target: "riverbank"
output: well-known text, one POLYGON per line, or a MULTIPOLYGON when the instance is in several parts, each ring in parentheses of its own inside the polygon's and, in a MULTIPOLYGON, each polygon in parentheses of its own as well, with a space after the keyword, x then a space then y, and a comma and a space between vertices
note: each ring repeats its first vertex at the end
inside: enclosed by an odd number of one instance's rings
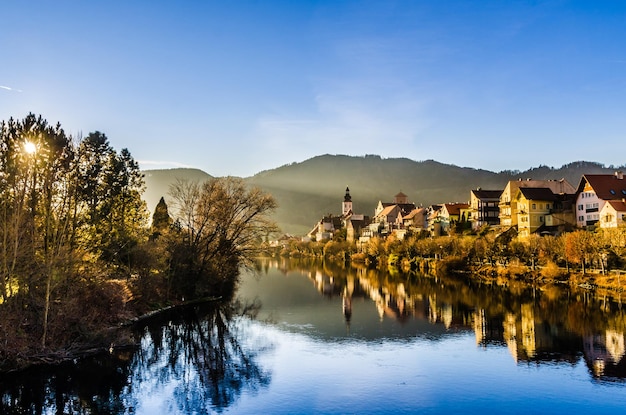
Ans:
POLYGON ((453 274, 488 284, 494 284, 500 286, 508 286, 512 284, 524 284, 538 288, 546 288, 552 286, 567 286, 573 289, 583 289, 599 295, 619 299, 626 290, 626 272, 619 270, 603 271, 594 269, 583 273, 560 267, 553 263, 534 267, 526 265, 514 260, 506 264, 468 264, 457 257, 446 259, 426 259, 410 261, 401 261, 400 265, 403 271, 414 269, 424 273, 453 274))
POLYGON ((220 301, 223 297, 205 297, 188 301, 180 301, 142 313, 131 311, 131 306, 124 314, 125 318, 114 322, 108 321, 101 327, 85 335, 85 339, 72 342, 64 347, 40 349, 35 347, 24 345, 17 345, 13 349, 13 353, 3 352, 0 367, 0 373, 9 373, 21 371, 39 366, 53 366, 76 360, 100 355, 117 353, 122 351, 135 349, 138 345, 137 329, 172 313, 185 310, 191 307, 203 305, 220 301))

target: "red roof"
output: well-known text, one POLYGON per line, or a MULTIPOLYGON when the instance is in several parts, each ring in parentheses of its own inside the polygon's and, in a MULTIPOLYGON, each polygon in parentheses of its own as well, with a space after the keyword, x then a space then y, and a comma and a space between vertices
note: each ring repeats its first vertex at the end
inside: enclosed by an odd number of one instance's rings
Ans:
POLYGON ((465 203, 454 203, 450 204, 444 204, 445 207, 449 215, 460 215, 460 210, 463 209, 468 209, 469 205, 465 203))
POLYGON ((626 197, 626 180, 622 178, 621 179, 615 174, 589 174, 582 177, 577 190, 577 194, 583 192, 587 183, 592 188, 598 197, 603 200, 620 200, 626 197))
POLYGON ((611 200, 607 202, 616 212, 626 212, 626 202, 623 200, 611 200))

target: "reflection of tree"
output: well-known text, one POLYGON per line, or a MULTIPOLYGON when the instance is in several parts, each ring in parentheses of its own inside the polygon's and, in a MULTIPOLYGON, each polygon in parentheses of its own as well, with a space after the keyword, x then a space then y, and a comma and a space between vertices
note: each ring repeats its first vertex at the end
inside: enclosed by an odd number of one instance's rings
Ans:
POLYGON ((31 370, 3 377, 0 387, 1 394, 0 413, 5 414, 21 414, 25 413, 40 414, 46 413, 73 414, 114 414, 123 412, 124 407, 120 394, 126 383, 128 375, 128 353, 122 353, 117 356, 100 356, 73 364, 64 365, 60 367, 41 370, 31 370))
POLYGON ((0 413, 13 414, 29 413, 98 414, 128 413, 144 406, 157 396, 169 405, 163 409, 170 413, 205 413, 224 409, 235 402, 244 389, 255 391, 267 386, 272 378, 257 363, 258 353, 265 349, 259 349, 258 338, 244 338, 245 319, 238 318, 241 314, 255 315, 259 304, 248 305, 218 305, 174 311, 175 315, 164 316, 145 327, 138 352, 128 352, 88 359, 60 367, 43 370, 35 370, 3 377, 0 381, 0 413))
POLYGON ((146 391, 150 394, 159 391, 166 385, 174 385, 173 399, 181 413, 205 413, 210 408, 221 410, 229 406, 238 398, 244 388, 255 390, 267 386, 270 381, 270 375, 259 367, 256 362, 257 352, 243 346, 242 341, 237 330, 242 327, 241 321, 233 317, 238 308, 221 306, 202 310, 188 310, 173 323, 161 325, 161 330, 147 332, 142 342, 144 344, 133 363, 130 395, 135 399, 141 399, 142 395, 137 396, 135 392, 146 391))

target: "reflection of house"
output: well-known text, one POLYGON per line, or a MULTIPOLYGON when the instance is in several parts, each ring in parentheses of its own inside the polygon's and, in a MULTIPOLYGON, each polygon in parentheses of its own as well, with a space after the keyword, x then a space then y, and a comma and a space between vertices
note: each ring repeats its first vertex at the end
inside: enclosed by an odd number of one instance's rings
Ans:
POLYGON ((470 215, 469 219, 472 223, 472 229, 475 230, 485 225, 493 226, 500 224, 499 213, 499 201, 502 190, 483 190, 479 188, 470 192, 470 215))
POLYGON ((604 206, 600 212, 600 221, 599 225, 603 228, 613 228, 617 227, 621 225, 626 225, 626 202, 624 199, 619 201, 607 201, 604 206))
POLYGON ((581 227, 594 226, 600 219, 600 213, 604 207, 605 203, 610 200, 618 201, 626 198, 626 182, 623 177, 623 173, 619 171, 614 174, 597 174, 583 175, 576 191, 576 211, 577 225, 581 227))
POLYGON ((606 374, 607 368, 619 365, 622 361, 626 352, 625 343, 625 336, 623 332, 619 332, 612 330, 607 330, 605 333, 596 335, 587 336, 583 338, 583 347, 586 360, 593 372, 595 376, 602 376, 606 374))
POLYGON ((548 188, 555 194, 572 194, 576 192, 571 184, 564 179, 556 180, 533 180, 529 179, 525 180, 520 179, 516 181, 509 181, 503 192, 500 196, 499 204, 500 216, 500 224, 505 227, 517 226, 518 210, 515 198, 519 189, 528 187, 541 188, 548 188))

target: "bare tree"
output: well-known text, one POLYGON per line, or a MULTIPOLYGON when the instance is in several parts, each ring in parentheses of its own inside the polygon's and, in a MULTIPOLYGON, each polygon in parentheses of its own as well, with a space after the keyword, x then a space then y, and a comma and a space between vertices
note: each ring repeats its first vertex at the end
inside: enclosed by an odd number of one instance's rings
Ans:
POLYGON ((185 295, 195 295, 224 290, 235 281, 240 265, 249 265, 259 249, 263 236, 277 230, 276 226, 269 216, 276 209, 276 203, 272 196, 263 192, 257 188, 248 188, 241 179, 230 177, 212 179, 201 184, 194 182, 178 181, 170 188, 170 195, 173 199, 174 217, 179 229, 171 248, 172 262, 172 274, 179 288, 185 295))

